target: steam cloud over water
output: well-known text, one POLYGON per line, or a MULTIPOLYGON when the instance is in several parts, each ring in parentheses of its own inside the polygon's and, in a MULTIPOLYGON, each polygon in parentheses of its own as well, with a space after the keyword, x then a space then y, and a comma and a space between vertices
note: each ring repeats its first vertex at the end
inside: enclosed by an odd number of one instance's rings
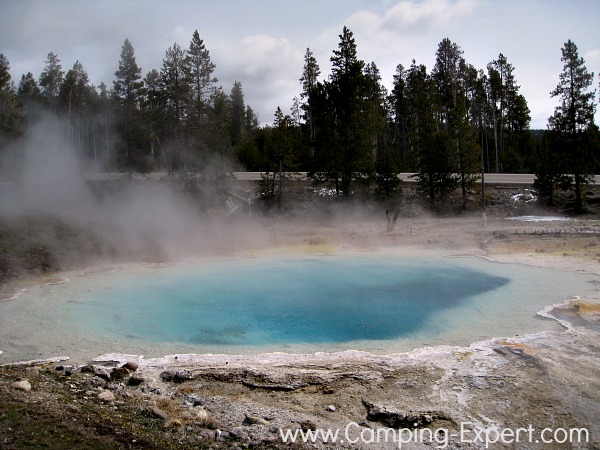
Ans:
POLYGON ((210 198, 215 199, 215 192, 190 194, 185 192, 172 179, 130 182, 126 180, 93 182, 86 181, 84 175, 84 163, 64 136, 65 124, 55 119, 47 117, 31 127, 25 135, 0 161, 1 178, 0 193, 0 216, 5 219, 36 216, 51 218, 82 229, 96 237, 100 254, 109 255, 171 258, 189 254, 218 251, 224 246, 230 248, 242 242, 255 243, 262 241, 264 233, 255 222, 230 220, 217 213, 211 213, 211 205, 204 204, 203 199, 210 198))

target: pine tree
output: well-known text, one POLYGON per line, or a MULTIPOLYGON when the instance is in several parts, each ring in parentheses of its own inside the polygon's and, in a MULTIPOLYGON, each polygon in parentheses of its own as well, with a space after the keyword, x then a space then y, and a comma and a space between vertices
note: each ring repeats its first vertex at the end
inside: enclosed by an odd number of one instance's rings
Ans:
POLYGON ((22 76, 17 89, 17 94, 18 100, 23 107, 25 115, 24 120, 25 124, 29 125, 35 122, 39 117, 42 101, 41 90, 34 76, 31 72, 29 72, 22 76))
POLYGON ((132 111, 138 108, 141 97, 142 89, 144 84, 141 78, 141 69, 137 65, 134 53, 134 48, 129 40, 125 39, 121 52, 119 64, 119 68, 115 73, 116 78, 113 84, 114 93, 124 107, 132 111))
POLYGON ((231 154, 231 135, 230 131, 231 107, 229 96, 224 92, 222 88, 218 88, 214 92, 210 102, 211 106, 209 120, 210 120, 211 140, 211 145, 219 156, 221 163, 219 169, 221 173, 225 172, 226 162, 226 158, 231 154))
POLYGON ((38 99, 41 95, 41 91, 37 82, 31 72, 29 72, 25 75, 22 75, 17 91, 20 98, 38 99))
POLYGON ((79 61, 76 61, 72 68, 66 74, 59 93, 59 105, 61 109, 67 115, 68 135, 76 149, 83 155, 85 152, 85 143, 84 128, 86 124, 87 116, 90 111, 95 98, 96 93, 90 85, 87 73, 79 61))
POLYGON ((116 78, 113 83, 113 93, 121 108, 121 113, 119 123, 119 130, 124 144, 123 149, 123 161, 131 177, 134 169, 145 171, 145 162, 143 156, 143 152, 145 145, 143 141, 143 133, 140 112, 140 104, 142 97, 144 84, 141 78, 141 69, 137 65, 132 44, 129 40, 125 39, 121 52, 118 70, 114 73, 116 78))
POLYGON ((161 76, 162 89, 168 130, 168 136, 171 141, 171 149, 169 152, 169 172, 171 173, 176 170, 185 171, 186 167, 188 153, 186 147, 186 142, 184 132, 184 128, 186 113, 188 111, 190 88, 188 67, 186 63, 185 53, 176 42, 173 46, 167 49, 160 74, 161 76))
POLYGON ((530 115, 526 100, 519 92, 520 87, 516 82, 514 67, 501 52, 497 59, 488 64, 490 101, 490 106, 492 114, 492 124, 494 131, 494 142, 496 162, 496 172, 514 172, 522 168, 524 155, 528 152, 528 145, 530 115))
MULTIPOLYGON (((347 198, 351 192, 351 185, 353 178, 359 174, 372 174, 374 170, 373 147, 368 120, 365 120, 365 114, 369 109, 369 82, 363 71, 365 63, 357 58, 357 47, 353 34, 348 28, 344 26, 337 49, 333 51, 332 61, 332 72, 330 76, 333 97, 332 98, 336 116, 337 133, 340 140, 338 166, 339 174, 341 178, 341 193, 347 198)), ((336 189, 339 190, 338 181, 336 177, 336 189)))
POLYGON ((320 68, 310 48, 307 48, 304 58, 304 65, 302 77, 299 79, 302 84, 302 90, 301 97, 304 101, 302 108, 304 111, 304 117, 307 125, 310 145, 312 146, 312 153, 314 157, 314 149, 313 142, 315 138, 315 129, 313 117, 313 104, 315 91, 320 73, 320 68))
POLYGON ((155 69, 151 69, 144 78, 144 90, 142 98, 141 107, 143 116, 149 130, 150 148, 150 155, 153 160, 158 160, 167 165, 166 156, 163 151, 161 143, 167 136, 167 132, 165 127, 166 119, 164 114, 165 110, 160 73, 155 69))
POLYGON ((408 102, 406 95, 407 72, 402 64, 398 64, 393 79, 393 88, 389 100, 391 107, 393 118, 393 129, 390 137, 392 146, 393 145, 398 156, 398 162, 399 168, 407 166, 407 158, 409 142, 408 140, 409 128, 408 130, 410 113, 408 102))
POLYGON ((411 155, 414 159, 417 170, 417 184, 419 192, 429 200, 431 209, 436 210, 439 200, 439 207, 443 208, 447 196, 456 189, 457 182, 455 158, 450 138, 444 127, 440 127, 437 119, 440 115, 435 102, 437 91, 436 85, 432 77, 428 75, 425 65, 419 65, 413 60, 411 67, 407 70, 406 81, 406 97, 409 111, 408 138, 410 145, 411 155))
POLYGON ((479 167, 480 150, 475 135, 475 128, 468 110, 471 102, 470 95, 474 86, 476 71, 472 66, 468 65, 462 56, 463 52, 459 46, 446 38, 439 44, 434 67, 431 76, 436 88, 436 94, 437 105, 435 110, 441 132, 437 135, 438 148, 448 150, 449 154, 444 159, 448 165, 443 167, 445 171, 451 171, 438 175, 447 181, 448 188, 454 186, 452 171, 452 165, 459 177, 464 209, 467 201, 467 189, 476 177, 479 167), (441 139, 450 139, 447 144, 441 146, 441 139))
POLYGON ((212 75, 216 66, 211 61, 209 53, 199 35, 197 29, 193 34, 192 40, 186 54, 185 61, 188 67, 190 87, 190 127, 197 130, 202 130, 208 110, 208 104, 215 90, 214 84, 219 80, 212 75))
POLYGON ((45 61, 46 65, 39 79, 39 83, 42 95, 47 105, 57 114, 58 109, 58 99, 60 88, 64 78, 64 73, 58 56, 52 52, 50 52, 45 61))
POLYGON ((558 154, 557 163, 563 176, 567 175, 574 184, 575 194, 575 213, 580 215, 583 211, 582 185, 587 183, 593 176, 600 149, 598 145, 598 127, 594 124, 595 107, 595 91, 590 90, 593 83, 594 74, 587 71, 583 57, 579 57, 577 46, 569 39, 563 47, 561 60, 564 64, 557 87, 550 93, 551 97, 558 97, 560 101, 553 114, 548 120, 548 127, 550 132, 551 144, 555 149, 554 153, 558 154))
POLYGON ((243 91, 241 82, 235 81, 231 90, 230 97, 230 105, 231 109, 230 116, 230 124, 231 126, 230 133, 232 145, 236 146, 241 144, 245 134, 246 110, 243 91))
POLYGON ((22 124, 22 120, 24 116, 24 112, 18 102, 15 88, 11 80, 10 69, 10 65, 8 59, 2 54, 0 54, 0 149, 6 145, 8 141, 21 135, 24 130, 22 124))

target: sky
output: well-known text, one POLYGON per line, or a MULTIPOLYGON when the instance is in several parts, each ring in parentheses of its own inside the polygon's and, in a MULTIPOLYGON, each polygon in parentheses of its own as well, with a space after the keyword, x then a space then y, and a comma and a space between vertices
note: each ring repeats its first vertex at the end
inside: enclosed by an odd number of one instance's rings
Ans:
POLYGON ((129 38, 134 48, 136 60, 144 76, 152 69, 160 70, 166 50, 175 43, 186 50, 196 29, 216 66, 214 75, 227 94, 235 81, 241 82, 246 103, 256 112, 262 125, 272 124, 277 106, 288 114, 294 98, 301 93, 301 77, 306 49, 310 47, 320 67, 322 80, 329 76, 331 54, 338 46, 343 27, 347 26, 354 34, 359 58, 367 63, 374 62, 380 70, 383 84, 390 90, 397 65, 410 66, 413 59, 431 70, 439 43, 446 37, 461 47, 465 60, 481 70, 502 53, 513 66, 517 83, 531 110, 531 129, 544 128, 558 103, 549 93, 557 86, 562 68, 561 49, 569 38, 576 44, 589 72, 595 72, 594 89, 598 89, 600 68, 600 0, 160 0, 0 0, 0 50, 9 60, 13 81, 17 84, 23 74, 31 71, 38 79, 49 51, 57 54, 65 72, 79 59, 94 85, 105 84, 112 86, 124 40, 129 38))

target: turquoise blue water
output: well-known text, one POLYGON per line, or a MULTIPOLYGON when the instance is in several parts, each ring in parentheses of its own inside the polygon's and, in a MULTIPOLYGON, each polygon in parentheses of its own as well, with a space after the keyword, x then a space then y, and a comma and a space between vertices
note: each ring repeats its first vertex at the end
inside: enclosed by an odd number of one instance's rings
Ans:
POLYGON ((160 270, 160 276, 141 275, 115 280, 77 306, 77 316, 88 322, 85 327, 157 342, 176 342, 214 346, 282 344, 338 343, 351 341, 396 339, 408 336, 431 324, 434 313, 459 307, 475 297, 506 285, 510 279, 458 265, 453 261, 366 257, 322 257, 313 259, 243 259, 160 270))
POLYGON ((595 297, 600 295, 596 275, 490 262, 479 258, 419 258, 396 251, 327 256, 292 255, 185 263, 164 268, 151 268, 138 264, 126 265, 113 272, 90 276, 66 272, 67 283, 28 289, 15 300, 0 303, 0 363, 62 355, 83 362, 104 353, 142 354, 147 357, 178 353, 258 354, 268 352, 305 353, 362 350, 378 354, 388 354, 437 345, 467 345, 480 340, 562 329, 556 321, 542 318, 536 313, 548 305, 560 303, 577 295, 595 297))

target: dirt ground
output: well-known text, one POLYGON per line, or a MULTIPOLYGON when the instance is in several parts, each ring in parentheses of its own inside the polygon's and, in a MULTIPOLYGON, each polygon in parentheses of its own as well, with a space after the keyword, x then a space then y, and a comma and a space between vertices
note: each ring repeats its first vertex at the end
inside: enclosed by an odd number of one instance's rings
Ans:
MULTIPOLYGON (((465 347, 437 347, 401 354, 380 356, 357 352, 307 355, 272 354, 255 356, 179 355, 153 359, 108 354, 85 366, 73 367, 66 361, 38 361, 0 366, 0 449, 40 448, 459 448, 464 449, 495 448, 535 449, 600 448, 600 293, 598 298, 579 299, 548 312, 564 324, 564 332, 498 339, 465 347), (338 430, 337 440, 319 434, 313 443, 284 443, 285 432, 338 430)), ((293 228, 286 219, 267 221, 263 240, 243 250, 256 253, 298 251, 319 253, 400 248, 415 254, 433 250, 450 255, 478 255, 505 262, 518 263, 587 273, 600 283, 600 224, 593 215, 586 218, 535 222, 511 219, 491 211, 486 220, 478 213, 442 218, 408 214, 400 217, 394 231, 387 232, 385 218, 376 216, 354 220, 351 214, 333 219, 295 220, 293 228)))

